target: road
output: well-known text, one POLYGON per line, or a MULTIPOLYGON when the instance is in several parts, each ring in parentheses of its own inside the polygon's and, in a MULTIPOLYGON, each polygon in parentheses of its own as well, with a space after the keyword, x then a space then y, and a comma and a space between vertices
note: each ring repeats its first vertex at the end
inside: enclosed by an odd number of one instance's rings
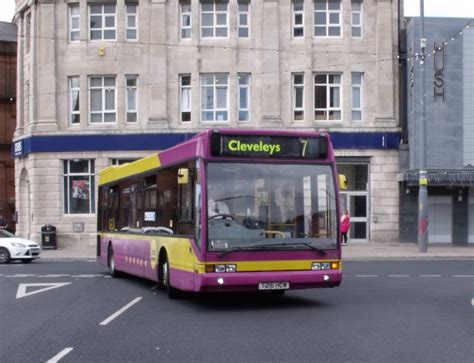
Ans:
POLYGON ((91 261, 55 262, 40 261, 27 265, 20 264, 0 265, 0 362, 7 362, 152 362, 416 362, 472 362, 474 355, 474 261, 437 261, 396 261, 348 262, 344 264, 345 275, 342 286, 334 289, 290 291, 284 296, 243 294, 191 296, 178 300, 169 300, 165 293, 156 289, 155 283, 128 276, 117 279, 110 278, 105 268, 91 261))

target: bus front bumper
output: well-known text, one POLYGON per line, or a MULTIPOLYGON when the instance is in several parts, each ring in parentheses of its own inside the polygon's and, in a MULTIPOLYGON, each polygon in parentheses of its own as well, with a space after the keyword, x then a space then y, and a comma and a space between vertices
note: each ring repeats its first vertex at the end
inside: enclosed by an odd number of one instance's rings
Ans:
POLYGON ((196 287, 198 291, 247 291, 268 290, 291 289, 318 288, 335 287, 340 285, 342 280, 342 270, 327 270, 323 271, 282 271, 260 272, 211 273, 206 273, 197 275, 196 287))

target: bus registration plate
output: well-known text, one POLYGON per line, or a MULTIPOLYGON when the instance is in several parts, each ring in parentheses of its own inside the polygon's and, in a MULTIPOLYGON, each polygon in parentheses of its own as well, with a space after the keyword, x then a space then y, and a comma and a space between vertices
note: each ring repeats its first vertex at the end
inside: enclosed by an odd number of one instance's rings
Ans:
POLYGON ((278 290, 289 289, 289 282, 260 282, 259 285, 259 290, 278 290))

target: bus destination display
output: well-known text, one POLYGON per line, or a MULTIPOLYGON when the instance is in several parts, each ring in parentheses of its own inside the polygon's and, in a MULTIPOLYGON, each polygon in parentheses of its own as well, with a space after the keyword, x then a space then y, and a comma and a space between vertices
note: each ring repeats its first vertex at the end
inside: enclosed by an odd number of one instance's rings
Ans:
POLYGON ((229 135, 216 133, 212 135, 211 148, 211 153, 213 156, 242 157, 257 157, 280 158, 326 159, 328 152, 328 143, 326 137, 299 137, 244 135, 229 135))

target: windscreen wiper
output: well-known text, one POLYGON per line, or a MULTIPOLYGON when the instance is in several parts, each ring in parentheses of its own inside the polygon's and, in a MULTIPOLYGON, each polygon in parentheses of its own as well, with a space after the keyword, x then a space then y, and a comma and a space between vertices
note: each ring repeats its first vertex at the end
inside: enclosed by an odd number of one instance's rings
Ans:
POLYGON ((221 253, 219 256, 222 257, 233 252, 256 249, 261 248, 273 247, 278 246, 285 246, 302 245, 306 246, 310 248, 316 252, 321 255, 325 255, 328 253, 322 249, 316 247, 309 243, 305 242, 299 242, 287 243, 281 242, 283 243, 258 244, 254 244, 243 246, 241 246, 233 248, 221 253))

